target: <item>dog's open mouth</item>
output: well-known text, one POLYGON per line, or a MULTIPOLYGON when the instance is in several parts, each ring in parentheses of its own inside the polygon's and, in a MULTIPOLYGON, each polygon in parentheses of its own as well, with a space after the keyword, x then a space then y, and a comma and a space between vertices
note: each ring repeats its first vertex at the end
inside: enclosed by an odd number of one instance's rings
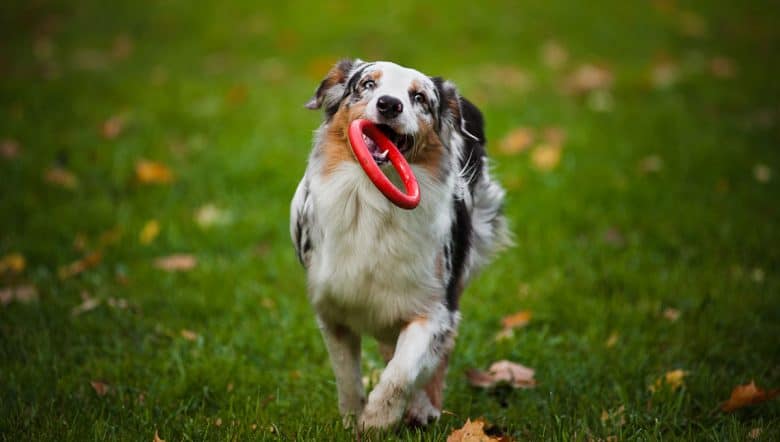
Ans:
MULTIPOLYGON (((413 146, 413 137, 410 135, 400 134, 393 130, 390 126, 383 124, 378 124, 377 126, 382 132, 399 150, 403 155, 413 146)), ((368 149, 376 163, 381 166, 389 162, 388 155, 388 151, 381 151, 380 147, 371 139, 363 133, 363 139, 365 142, 368 149)))

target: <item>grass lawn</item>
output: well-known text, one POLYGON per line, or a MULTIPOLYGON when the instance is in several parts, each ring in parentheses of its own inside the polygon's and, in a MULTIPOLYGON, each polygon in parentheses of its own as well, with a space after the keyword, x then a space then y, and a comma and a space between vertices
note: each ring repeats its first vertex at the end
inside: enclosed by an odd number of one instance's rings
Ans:
MULTIPOLYGON (((0 342, 0 440, 152 440, 156 430, 164 440, 354 440, 355 434, 340 427, 332 371, 306 299, 304 274, 294 256, 288 233, 288 207, 321 116, 302 107, 332 62, 343 56, 391 60, 452 79, 485 113, 495 173, 508 189, 507 210, 518 245, 500 256, 467 290, 462 301, 463 323, 447 380, 446 413, 432 428, 373 435, 373 440, 443 440, 468 419, 482 417, 518 440, 780 440, 780 400, 724 413, 719 408, 735 386, 755 380, 761 388, 780 388, 780 81, 780 10, 773 2, 675 1, 574 3, 561 1, 495 2, 393 2, 391 8, 368 2, 283 2, 271 8, 259 2, 115 1, 43 1, 6 1, 0 7, 0 342), (505 358, 536 369, 536 389, 486 391, 469 386, 464 373, 505 358), (502 316, 529 310, 532 320, 507 339, 496 340, 502 316), (648 388, 673 370, 684 370, 683 384, 648 388), (165 271, 157 259, 176 254, 183 271, 165 271)), ((371 376, 381 368, 375 344, 365 344, 364 369, 371 376)))

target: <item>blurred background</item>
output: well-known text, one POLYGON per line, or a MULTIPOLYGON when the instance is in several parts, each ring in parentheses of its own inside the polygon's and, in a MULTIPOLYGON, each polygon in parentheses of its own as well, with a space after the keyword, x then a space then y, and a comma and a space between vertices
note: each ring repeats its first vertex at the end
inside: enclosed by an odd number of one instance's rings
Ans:
MULTIPOLYGON (((288 204, 302 173, 320 115, 302 108, 332 64, 344 57, 391 61, 450 79, 484 112, 494 173, 508 190, 507 211, 517 242, 473 283, 463 300, 463 325, 449 377, 443 420, 427 431, 403 430, 385 438, 440 441, 470 418, 485 417, 495 431, 521 440, 778 439, 780 410, 776 400, 726 413, 721 408, 735 386, 755 381, 767 400, 780 384, 778 149, 780 9, 771 1, 613 1, 579 5, 561 1, 487 2, 311 2, 59 1, 35 0, 0 4, 0 435, 11 440, 152 440, 235 440, 257 439, 352 440, 354 435, 340 426, 331 369, 305 296, 305 279, 288 238, 288 204), (536 389, 471 388, 464 373, 504 358, 536 369, 536 389)), ((374 343, 365 343, 365 384, 375 382, 381 367, 374 343)))

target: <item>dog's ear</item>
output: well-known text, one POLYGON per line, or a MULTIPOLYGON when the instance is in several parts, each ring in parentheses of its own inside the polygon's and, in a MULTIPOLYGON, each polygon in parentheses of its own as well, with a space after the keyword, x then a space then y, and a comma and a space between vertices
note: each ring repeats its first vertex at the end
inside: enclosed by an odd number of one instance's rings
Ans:
POLYGON ((349 78, 350 73, 360 60, 356 60, 343 59, 335 64, 324 78, 315 92, 314 96, 305 104, 306 108, 314 110, 320 109, 324 104, 326 109, 330 109, 338 105, 343 96, 345 84, 349 78))
POLYGON ((464 136, 483 144, 485 143, 484 128, 484 120, 480 111, 468 100, 460 96, 455 85, 449 81, 446 81, 440 77, 433 77, 432 80, 438 92, 439 98, 438 118, 437 120, 439 125, 449 122, 464 136))

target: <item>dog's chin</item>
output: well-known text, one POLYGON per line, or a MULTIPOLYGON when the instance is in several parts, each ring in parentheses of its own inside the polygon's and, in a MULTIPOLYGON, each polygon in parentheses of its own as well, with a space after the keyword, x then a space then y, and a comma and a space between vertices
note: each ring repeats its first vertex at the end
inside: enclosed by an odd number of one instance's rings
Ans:
MULTIPOLYGON (((412 135, 399 133, 389 125, 382 123, 375 123, 381 132, 394 144, 407 160, 410 160, 409 155, 412 151, 414 143, 414 136, 412 135)), ((369 151, 376 163, 380 166, 384 166, 390 162, 387 151, 383 151, 375 142, 364 134, 363 138, 369 151)))

